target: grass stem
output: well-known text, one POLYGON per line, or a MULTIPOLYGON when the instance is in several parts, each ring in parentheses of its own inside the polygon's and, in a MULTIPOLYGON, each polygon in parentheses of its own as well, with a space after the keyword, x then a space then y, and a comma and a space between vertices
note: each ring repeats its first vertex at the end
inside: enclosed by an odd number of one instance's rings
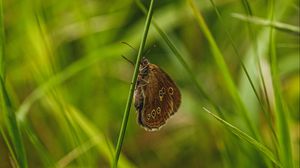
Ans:
POLYGON ((217 44, 208 27, 202 15, 197 8, 196 4, 195 4, 194 0, 188 0, 189 3, 192 9, 200 28, 207 39, 209 43, 211 48, 212 54, 214 57, 216 63, 220 70, 224 80, 224 82, 228 90, 228 91, 235 102, 242 115, 243 119, 244 119, 249 130, 254 137, 255 138, 260 139, 260 137, 256 129, 250 119, 248 112, 245 107, 242 101, 235 85, 232 78, 228 68, 221 52, 217 45, 217 44))
MULTIPOLYGON (((276 126, 278 135, 279 149, 279 154, 280 160, 282 163, 283 167, 287 167, 292 168, 294 167, 292 149, 291 138, 290 138, 288 118, 287 114, 289 113, 284 106, 285 104, 282 95, 281 87, 280 82, 280 77, 278 71, 278 62, 276 54, 276 49, 275 45, 276 37, 275 31, 273 27, 270 27, 270 43, 269 50, 270 56, 271 70, 273 86, 275 102, 274 107, 276 122, 276 126)), ((275 5, 275 1, 271 1, 270 18, 271 22, 275 21, 274 11, 275 5)))
POLYGON ((129 117, 130 110, 133 98, 134 91, 139 71, 139 64, 141 60, 144 47, 146 42, 147 36, 149 29, 151 21, 153 10, 153 8, 154 0, 151 0, 149 9, 146 20, 143 34, 139 49, 137 57, 133 75, 127 100, 127 102, 125 110, 121 127, 120 131, 116 148, 116 151, 113 163, 113 168, 116 168, 118 163, 118 161, 120 154, 124 138, 126 130, 127 124, 129 117))
POLYGON ((243 140, 248 142, 249 143, 263 154, 264 154, 264 156, 272 161, 276 166, 281 167, 282 167, 280 161, 278 161, 274 155, 269 149, 259 142, 244 132, 226 121, 222 119, 207 109, 203 107, 204 110, 209 114, 219 121, 224 127, 237 136, 243 140))

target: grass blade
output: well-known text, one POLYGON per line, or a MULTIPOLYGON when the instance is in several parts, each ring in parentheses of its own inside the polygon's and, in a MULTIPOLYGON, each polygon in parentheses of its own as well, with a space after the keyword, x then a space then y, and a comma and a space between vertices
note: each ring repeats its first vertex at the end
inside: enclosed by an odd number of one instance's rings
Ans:
POLYGON ((13 110, 13 106, 10 99, 4 84, 2 77, 0 77, 0 84, 2 95, 3 105, 3 112, 5 112, 5 116, 4 114, 6 120, 7 130, 10 138, 12 142, 12 144, 15 154, 18 166, 22 167, 23 168, 27 168, 27 161, 24 144, 22 139, 21 132, 19 126, 17 122, 15 113, 13 110))
POLYGON ((8 149, 8 150, 10 153, 11 159, 10 157, 11 161, 12 162, 15 164, 17 164, 17 160, 15 154, 15 153, 12 146, 9 141, 7 136, 3 128, 4 127, 2 121, 1 122, 0 130, 3 140, 5 143, 8 149))
POLYGON ((47 150, 45 146, 37 135, 35 131, 33 130, 32 126, 27 120, 21 123, 20 124, 22 128, 23 128, 25 133, 28 137, 32 144, 35 148, 38 153, 39 157, 41 160, 45 168, 46 167, 54 167, 55 165, 54 159, 47 150))
MULTIPOLYGON (((250 40, 252 40, 253 44, 253 49, 255 57, 256 61, 255 59, 258 69, 258 75, 261 82, 261 86, 264 97, 266 101, 266 106, 267 104, 268 111, 271 111, 271 107, 270 102, 268 95, 265 78, 263 75, 262 66, 262 62, 259 54, 259 50, 258 41, 256 36, 255 31, 252 26, 248 21, 247 23, 247 27, 249 32, 250 40)), ((252 9, 248 0, 242 0, 243 7, 248 16, 253 16, 253 14, 252 9)), ((264 113, 267 115, 270 115, 266 113, 264 113)), ((275 137, 277 136, 275 135, 274 135, 275 137)), ((269 118, 268 116, 267 118, 269 118)))
POLYGON ((145 44, 152 17, 154 0, 151 0, 148 13, 147 16, 145 25, 143 35, 138 53, 134 70, 134 72, 129 92, 126 106, 125 110, 121 127, 117 144, 116 151, 116 152, 113 163, 113 167, 116 168, 117 166, 118 161, 122 146, 126 130, 128 120, 131 106, 135 87, 137 79, 139 67, 139 65, 142 55, 145 44))
MULTIPOLYGON (((279 148, 279 156, 284 167, 290 168, 294 168, 293 162, 293 158, 291 145, 291 141, 290 137, 288 119, 287 114, 289 113, 284 106, 284 101, 282 96, 279 73, 278 70, 278 65, 276 53, 275 42, 275 36, 274 29, 271 25, 270 30, 270 57, 272 78, 273 86, 275 101, 274 108, 276 119, 276 124, 278 136, 279 148)), ((271 0, 271 7, 270 14, 271 22, 273 22, 274 18, 274 11, 275 1, 271 0)))
POLYGON ((17 122, 15 113, 13 110, 13 106, 5 86, 4 77, 4 57, 5 51, 4 53, 5 45, 4 31, 3 14, 3 2, 4 1, 0 0, 0 76, 1 102, 2 106, 1 107, 1 113, 3 113, 3 120, 2 120, 7 127, 7 131, 12 144, 10 144, 8 138, 5 134, 5 132, 1 125, 1 134, 2 134, 11 154, 14 161, 16 162, 17 166, 24 168, 28 167, 27 166, 27 161, 24 144, 23 143, 21 133, 19 126, 17 122))
MULTIPOLYGON (((85 116, 81 114, 81 112, 76 109, 72 107, 70 107, 70 114, 74 120, 85 132, 90 138, 90 139, 96 143, 99 153, 104 156, 107 160, 111 162, 111 166, 113 157, 110 148, 112 143, 106 139, 102 132, 98 131, 97 127, 90 122, 85 116)), ((119 165, 117 165, 121 168, 135 168, 135 166, 127 160, 125 159, 127 158, 120 156, 119 165)))
POLYGON ((300 31, 299 27, 292 25, 284 23, 279 22, 275 22, 271 20, 268 20, 253 16, 249 17, 238 13, 233 13, 232 16, 233 17, 241 20, 244 21, 256 24, 258 25, 267 26, 274 28, 278 30, 293 34, 300 35, 300 31))
MULTIPOLYGON (((34 102, 41 98, 52 89, 56 86, 62 83, 84 69, 96 63, 100 60, 115 55, 119 53, 119 51, 115 49, 113 49, 114 47, 112 48, 108 48, 108 50, 116 51, 116 53, 114 52, 110 52, 110 54, 99 57, 99 55, 92 55, 88 57, 82 59, 72 64, 66 68, 61 72, 57 74, 52 76, 49 80, 41 85, 36 89, 26 98, 17 111, 17 119, 20 121, 24 120, 30 108, 34 102)), ((99 49, 105 52, 106 50, 104 49, 99 49)))
POLYGON ((4 72, 4 57, 5 41, 4 27, 3 18, 3 2, 4 1, 0 0, 0 76, 2 76, 3 78, 4 72))
POLYGON ((254 81, 251 78, 250 74, 247 69, 242 59, 241 60, 242 56, 239 53, 236 45, 235 44, 231 34, 230 33, 226 27, 224 23, 220 12, 215 4, 213 0, 210 0, 211 3, 223 27, 225 27, 224 29, 230 41, 237 59, 238 59, 246 76, 247 80, 248 80, 250 85, 261 108, 264 113, 266 119, 273 135, 273 141, 275 141, 276 135, 275 130, 274 130, 270 115, 266 108, 265 108, 263 104, 263 100, 260 98, 259 93, 255 87, 254 81))
POLYGON ((222 119, 205 108, 203 108, 204 110, 220 122, 231 132, 243 140, 248 142, 249 143, 263 154, 275 164, 279 167, 282 167, 280 162, 277 160, 276 159, 272 152, 266 147, 247 134, 231 124, 222 119))
POLYGON ((58 168, 62 168, 67 167, 70 163, 81 155, 89 150, 96 145, 96 144, 95 140, 90 140, 88 141, 87 141, 75 148, 62 158, 57 162, 56 167, 58 168))
POLYGON ((207 39, 210 45, 212 53, 214 57, 216 63, 219 68, 219 69, 222 73, 220 74, 223 75, 225 85, 226 85, 228 90, 240 111, 241 111, 242 116, 246 123, 251 133, 254 137, 259 138, 259 134, 257 132, 257 128, 256 130, 248 115, 248 113, 242 101, 235 85, 229 71, 224 59, 224 58, 220 50, 217 45, 217 44, 212 35, 203 17, 200 12, 199 12, 195 3, 193 0, 188 0, 189 3, 191 7, 199 25, 207 39))

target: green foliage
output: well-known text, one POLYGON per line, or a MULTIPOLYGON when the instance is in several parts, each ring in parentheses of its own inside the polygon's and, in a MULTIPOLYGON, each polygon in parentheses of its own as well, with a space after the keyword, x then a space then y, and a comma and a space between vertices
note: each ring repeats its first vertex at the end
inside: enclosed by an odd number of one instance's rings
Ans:
POLYGON ((160 1, 122 0, 105 1, 101 0, 50 1, 32 0, 14 1, 0 1, 0 156, 0 167, 117 167, 124 168, 141 167, 145 168, 162 167, 279 167, 287 168, 299 167, 299 100, 300 96, 299 83, 299 8, 295 0, 265 1, 223 1, 209 0, 205 1, 187 0, 160 1), (156 43, 156 47, 146 57, 166 71, 178 85, 182 93, 182 104, 179 110, 159 132, 146 132, 136 123, 136 114, 132 108, 133 92, 138 70, 137 63, 134 68, 123 59, 121 55, 137 62, 141 59, 142 52, 156 43), (138 53, 120 42, 126 42, 139 49, 138 53))
POLYGON ((129 118, 129 114, 133 98, 134 94, 134 90, 136 85, 137 80, 139 71, 139 65, 141 61, 142 57, 142 54, 145 46, 148 33, 151 22, 153 12, 153 8, 154 0, 151 0, 149 7, 149 9, 146 20, 145 25, 145 26, 142 38, 141 43, 139 48, 133 75, 131 83, 127 101, 123 118, 122 124, 120 130, 119 136, 116 148, 116 152, 113 163, 113 167, 116 168, 118 164, 118 161, 119 157, 122 147, 125 134, 128 120, 129 118))
POLYGON ((274 162, 275 165, 279 167, 282 167, 278 160, 277 160, 272 152, 262 144, 258 142, 254 139, 245 133, 229 123, 217 116, 208 110, 204 108, 205 111, 207 112, 219 121, 228 129, 234 134, 236 135, 243 140, 249 142, 255 148, 260 151, 273 162, 274 162))

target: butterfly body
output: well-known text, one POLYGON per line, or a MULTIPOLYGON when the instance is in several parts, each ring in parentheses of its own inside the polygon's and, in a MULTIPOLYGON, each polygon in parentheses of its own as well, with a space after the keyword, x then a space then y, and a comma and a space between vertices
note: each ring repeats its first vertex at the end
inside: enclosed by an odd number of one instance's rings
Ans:
POLYGON ((138 114, 137 119, 139 124, 148 131, 155 131, 162 127, 171 116, 176 113, 180 105, 181 101, 181 95, 179 90, 175 84, 169 76, 160 68, 157 65, 149 63, 149 61, 145 58, 143 58, 140 65, 138 77, 135 89, 134 99, 135 97, 134 105, 138 114))

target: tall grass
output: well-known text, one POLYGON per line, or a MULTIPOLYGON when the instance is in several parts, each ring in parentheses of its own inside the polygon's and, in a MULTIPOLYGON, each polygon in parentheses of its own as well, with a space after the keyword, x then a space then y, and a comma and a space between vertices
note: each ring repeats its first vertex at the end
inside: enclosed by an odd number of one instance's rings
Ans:
POLYGON ((248 135, 244 132, 240 130, 234 126, 222 119, 205 108, 203 109, 207 112, 223 124, 225 128, 226 128, 234 134, 236 135, 243 140, 246 141, 251 144, 255 148, 261 152, 277 166, 280 167, 282 167, 281 163, 277 160, 274 154, 266 147, 262 144, 257 141, 250 136, 248 135))
POLYGON ((119 157, 123 143, 124 138, 125 134, 131 106, 132 102, 137 79, 139 71, 139 67, 142 56, 143 50, 145 46, 148 33, 152 17, 154 0, 151 0, 149 7, 149 9, 145 23, 144 31, 143 34, 138 52, 137 58, 136 59, 134 71, 132 79, 128 96, 124 114, 122 124, 120 130, 119 136, 116 148, 116 152, 113 163, 113 167, 116 168, 117 166, 119 157))
POLYGON ((207 39, 210 45, 211 49, 213 55, 217 65, 220 70, 229 93, 230 93, 237 106, 243 117, 251 133, 255 138, 259 138, 259 136, 256 129, 250 119, 247 110, 244 105, 239 95, 237 88, 234 83, 232 79, 231 75, 225 62, 224 57, 221 52, 217 45, 217 44, 212 35, 203 17, 199 11, 198 12, 195 2, 192 0, 187 1, 189 2, 196 18, 199 25, 199 26, 203 32, 207 39))
MULTIPOLYGON (((278 138, 281 148, 279 152, 280 158, 284 165, 284 167, 292 167, 293 163, 291 157, 292 159, 292 156, 290 146, 290 137, 288 129, 288 124, 286 120, 286 116, 283 114, 287 114, 283 109, 281 93, 278 84, 277 64, 276 60, 275 45, 273 34, 273 30, 271 27, 270 36, 271 41, 270 46, 271 60, 273 79, 274 87, 275 91, 275 111, 277 115, 277 120, 276 122, 279 135, 278 138), (283 134, 284 131, 284 136, 279 134, 283 134)), ((202 17, 195 12, 197 14, 195 14, 198 19, 200 25, 206 35, 207 35, 209 39, 211 35, 207 29, 202 17)), ((248 3, 245 4, 247 4, 249 13, 252 14, 251 9, 248 3)), ((280 166, 276 160, 275 161, 273 155, 271 160, 277 164, 279 166, 280 166)), ((275 7, 271 8, 271 12, 272 19, 273 21, 273 12, 274 8, 275 7)), ((196 6, 195 5, 191 0, 192 7, 196 6)), ((223 122, 220 118, 216 118, 219 120, 223 122)), ((218 50, 217 48, 213 47, 213 49, 218 50)), ((216 44, 212 43, 213 46, 216 46, 214 45, 216 44)), ((217 52, 215 53, 221 53, 219 52, 215 51, 217 52)), ((197 8, 192 8, 195 9, 197 8)))
POLYGON ((9 149, 11 156, 12 160, 12 164, 18 167, 24 167, 24 168, 28 167, 27 159, 23 140, 20 128, 16 118, 15 111, 14 112, 15 107, 11 101, 5 82, 4 62, 5 52, 5 39, 4 30, 5 32, 3 17, 3 4, 2 0, 0 2, 0 82, 1 96, 0 101, 1 99, 1 110, 0 108, 1 116, 1 122, 0 124, 1 134, 4 138, 4 140, 9 149))
POLYGON ((196 1, 192 0, 158 1, 121 0, 109 1, 35 1, 27 0, 20 2, 0 0, 0 154, 0 167, 118 167, 122 168, 145 167, 279 167, 298 167, 299 147, 297 140, 299 125, 298 103, 299 97, 299 65, 295 62, 299 61, 299 26, 295 24, 297 9, 293 0, 283 1, 196 1), (151 61, 164 69, 177 82, 182 94, 182 104, 179 110, 160 131, 149 133, 140 128, 130 113, 133 93, 137 77, 139 62, 144 48, 154 43, 159 45, 147 56, 151 61), (120 55, 133 56, 132 50, 122 45, 119 41, 125 41, 139 48, 134 69, 122 59, 120 55), (126 107, 121 105, 126 101, 126 107))
POLYGON ((7 145, 8 146, 11 153, 12 159, 12 164, 18 167, 28 167, 27 165, 27 161, 24 144, 20 130, 19 124, 17 122, 15 114, 13 110, 14 108, 10 99, 7 91, 5 87, 4 82, 2 78, 0 78, 2 97, 1 99, 4 100, 1 102, 4 102, 1 109, 2 113, 3 122, 1 128, 1 133, 4 138, 7 145), (3 128, 4 127, 5 127, 5 129, 8 133, 8 137, 6 134, 3 128))
MULTIPOLYGON (((275 110, 277 129, 276 133, 274 132, 276 138, 279 143, 280 149, 278 149, 280 162, 276 158, 275 160, 274 154, 261 144, 257 142, 253 143, 251 142, 256 141, 250 137, 243 132, 237 129, 230 124, 215 115, 207 110, 206 111, 221 122, 227 127, 235 134, 243 139, 253 144, 253 146, 258 148, 262 152, 269 157, 269 159, 279 167, 293 167, 293 162, 291 158, 293 158, 291 150, 289 128, 286 115, 287 114, 286 109, 283 105, 283 99, 281 95, 279 80, 278 75, 278 68, 276 56, 275 42, 274 38, 273 29, 273 24, 268 24, 270 27, 270 50, 272 77, 274 87, 275 99, 274 108, 275 110)), ((220 68, 224 74, 225 80, 232 81, 224 63, 217 60, 222 60, 222 55, 213 39, 213 38, 207 27, 203 18, 198 11, 195 4, 192 0, 189 1, 199 24, 211 45, 212 45, 212 51, 216 57, 216 61, 220 68)), ((258 138, 258 135, 254 127, 253 129, 252 123, 248 117, 245 112, 244 116, 245 120, 249 125, 254 137, 258 138)), ((266 92, 266 88, 263 76, 262 75, 261 64, 262 63, 258 62, 260 75, 262 77, 262 81, 267 103, 269 105, 268 99, 266 92)), ((233 84, 230 84, 229 90, 235 93, 236 98, 237 102, 243 106, 241 101, 239 99, 236 91, 233 84)), ((250 15, 254 15, 247 0, 244 0, 243 4, 250 15)), ((270 13, 271 19, 271 23, 273 23, 274 11, 274 3, 272 0, 270 13)), ((292 26, 279 24, 285 28, 279 28, 282 30, 287 30, 291 31, 292 26)), ((254 40, 253 42, 256 43, 256 39, 251 26, 248 26, 251 32, 250 34, 254 40)), ((257 23, 259 19, 254 19, 253 22, 257 23)), ((293 29, 293 32, 297 32, 297 29, 293 29)), ((272 110, 269 106, 268 111, 272 110)), ((257 50, 256 46, 254 50, 257 50)), ((266 116, 270 118, 270 115, 266 116)), ((272 125, 269 126, 272 128, 272 125)), ((274 145, 277 146, 277 144, 274 145)))
POLYGON ((4 32, 5 30, 3 18, 3 4, 2 0, 0 2, 0 39, 1 37, 0 42, 0 67, 1 69, 0 70, 2 78, 4 74, 4 56, 5 44, 4 40, 5 42, 4 32))
MULTIPOLYGON (((285 167, 289 167, 293 168, 294 167, 293 162, 293 156, 291 148, 291 142, 290 137, 288 120, 287 115, 289 113, 285 106, 284 100, 283 100, 279 76, 278 71, 278 63, 276 53, 275 43, 276 39, 275 36, 274 29, 271 25, 270 28, 270 50, 269 48, 271 66, 272 80, 274 93, 274 97, 275 101, 274 104, 274 108, 276 120, 276 126, 278 135, 279 151, 279 156, 281 161, 284 166, 285 167)), ((274 15, 275 15, 275 1, 272 0, 271 2, 270 15, 270 19, 272 23, 275 19, 276 19, 274 15)))

